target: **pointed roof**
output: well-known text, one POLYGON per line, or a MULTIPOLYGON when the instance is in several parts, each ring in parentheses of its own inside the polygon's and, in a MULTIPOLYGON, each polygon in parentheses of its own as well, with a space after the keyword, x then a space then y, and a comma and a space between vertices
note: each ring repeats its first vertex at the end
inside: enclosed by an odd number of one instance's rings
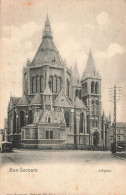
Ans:
POLYGON ((41 105, 42 103, 42 99, 40 94, 38 93, 36 93, 36 94, 32 100, 30 104, 31 105, 41 105))
POLYGON ((47 95, 51 96, 52 94, 51 90, 50 89, 48 84, 47 83, 46 88, 44 91, 43 95, 47 95))
POLYGON ((51 30, 51 26, 50 24, 48 15, 47 14, 46 23, 45 21, 45 26, 43 34, 42 41, 36 53, 35 57, 34 57, 32 62, 32 66, 36 66, 40 64, 42 65, 44 63, 49 63, 51 65, 55 66, 57 65, 61 67, 64 67, 64 63, 53 41, 52 33, 51 30))
POLYGON ((21 97, 10 97, 10 100, 8 104, 8 110, 12 109, 15 105, 16 107, 16 105, 18 102, 20 98, 21 97))
POLYGON ((62 89, 56 98, 53 104, 54 106, 63 107, 68 107, 72 106, 72 104, 68 98, 65 94, 63 90, 64 89, 62 89))
POLYGON ((17 104, 17 106, 27 106, 29 103, 29 101, 26 95, 24 94, 19 100, 17 104))
POLYGON ((78 96, 77 96, 75 100, 74 104, 76 108, 80 108, 87 109, 86 105, 84 104, 82 100, 80 100, 78 96))
POLYGON ((73 86, 80 86, 80 77, 78 69, 76 62, 75 60, 75 63, 73 71, 73 86))
POLYGON ((45 28, 43 33, 43 37, 48 37, 52 38, 51 26, 50 23, 48 15, 48 13, 46 19, 45 24, 45 28))
POLYGON ((94 78, 101 79, 101 78, 100 74, 96 71, 96 69, 93 58, 91 50, 90 50, 88 58, 86 67, 83 73, 81 80, 83 80, 87 78, 94 78))

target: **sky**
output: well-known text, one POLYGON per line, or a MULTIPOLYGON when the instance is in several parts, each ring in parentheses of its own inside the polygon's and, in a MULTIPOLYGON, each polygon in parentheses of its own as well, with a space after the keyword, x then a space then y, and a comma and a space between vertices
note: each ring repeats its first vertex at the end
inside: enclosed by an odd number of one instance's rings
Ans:
POLYGON ((122 122, 126 122, 126 76, 126 7, 126 0, 64 0, 7 0, 0 0, 0 76, 0 128, 3 128, 4 123, 4 119, 7 115, 7 106, 11 95, 18 97, 22 96, 22 71, 28 59, 32 60, 42 40, 42 34, 47 13, 48 12, 50 22, 53 34, 54 42, 63 60, 66 60, 67 66, 73 68, 76 61, 80 75, 81 76, 85 68, 90 48, 93 55, 96 68, 99 72, 102 78, 102 110, 104 110, 106 115, 111 114, 113 117, 113 102, 109 102, 109 89, 115 85, 122 88, 121 97, 117 104, 117 121, 122 122))

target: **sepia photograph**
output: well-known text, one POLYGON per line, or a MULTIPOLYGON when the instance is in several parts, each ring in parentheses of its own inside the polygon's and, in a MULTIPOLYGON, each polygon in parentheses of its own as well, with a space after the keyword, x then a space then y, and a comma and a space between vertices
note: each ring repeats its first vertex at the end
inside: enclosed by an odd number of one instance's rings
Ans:
POLYGON ((7 195, 102 195, 126 195, 126 95, 126 1, 124 0, 56 0, 0 0, 0 112, 0 195, 7 195))

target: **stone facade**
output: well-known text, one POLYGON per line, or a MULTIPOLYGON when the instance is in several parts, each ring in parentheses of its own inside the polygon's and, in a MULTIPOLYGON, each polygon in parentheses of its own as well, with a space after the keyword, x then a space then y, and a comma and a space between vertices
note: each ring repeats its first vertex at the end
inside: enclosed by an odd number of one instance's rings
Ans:
POLYGON ((26 65, 23 69, 23 96, 20 98, 11 96, 8 108, 8 137, 9 141, 12 141, 15 146, 19 144, 24 148, 52 149, 79 148, 88 148, 92 146, 99 147, 105 146, 105 133, 103 119, 101 112, 101 76, 96 70, 91 51, 90 51, 86 67, 81 79, 80 79, 76 62, 73 70, 69 69, 65 61, 63 61, 53 41, 50 22, 48 16, 47 17, 41 43, 32 62, 28 60, 26 65))

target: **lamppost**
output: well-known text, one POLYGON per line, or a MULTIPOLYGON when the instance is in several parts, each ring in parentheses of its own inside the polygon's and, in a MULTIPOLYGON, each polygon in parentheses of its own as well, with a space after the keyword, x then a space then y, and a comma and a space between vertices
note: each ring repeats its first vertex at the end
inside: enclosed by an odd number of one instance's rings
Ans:
POLYGON ((16 132, 18 135, 18 120, 19 116, 20 115, 16 114, 16 132))

